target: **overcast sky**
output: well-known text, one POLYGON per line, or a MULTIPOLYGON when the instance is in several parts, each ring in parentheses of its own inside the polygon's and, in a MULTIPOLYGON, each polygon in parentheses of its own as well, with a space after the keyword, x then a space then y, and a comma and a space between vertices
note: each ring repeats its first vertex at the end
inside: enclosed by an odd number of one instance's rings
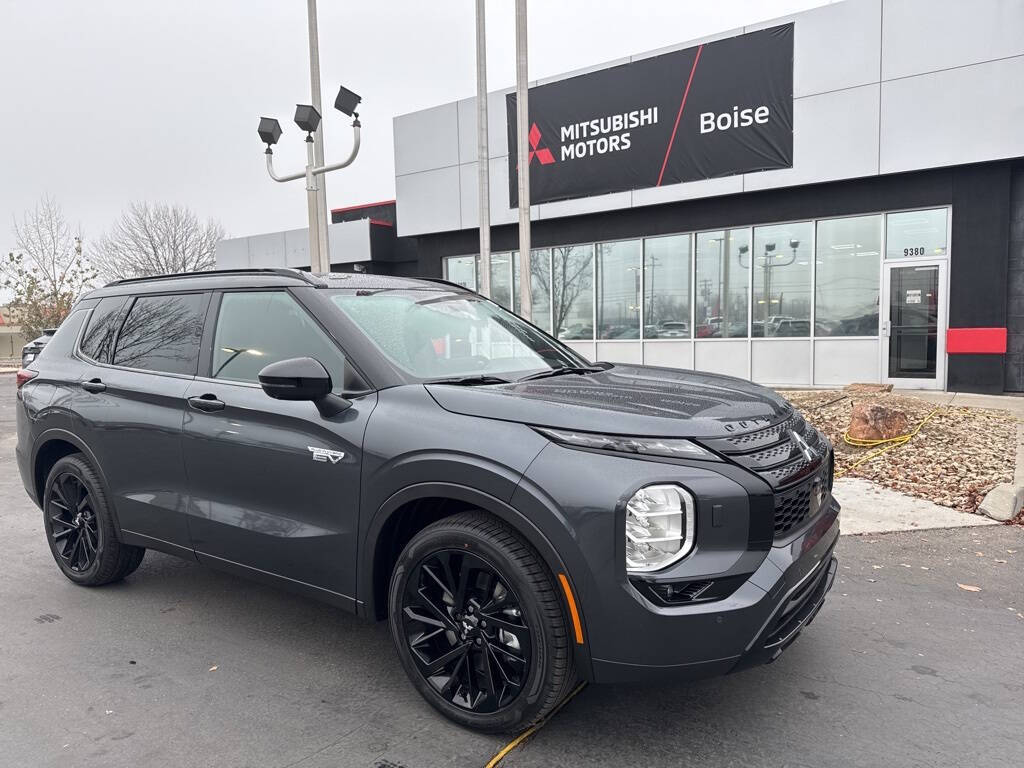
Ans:
MULTIPOLYGON (((277 115, 286 130, 276 154, 279 172, 304 165, 304 146, 291 119, 295 103, 309 100, 305 1, 297 0, 0 0, 0 249, 12 248, 11 221, 45 192, 57 197, 71 221, 81 224, 88 246, 132 199, 186 204, 202 216, 217 217, 232 237, 306 225, 303 183, 275 184, 267 178, 256 127, 259 115, 277 115)), ((394 198, 392 117, 475 93, 473 0, 379 0, 359 2, 319 0, 322 79, 325 104, 331 104, 341 82, 362 95, 363 148, 353 167, 328 176, 328 205, 335 207, 394 198)), ((825 0, 536 0, 530 6, 530 77, 543 77, 819 5, 825 0)), ((493 90, 514 84, 513 0, 487 1, 489 86, 493 90)), ((343 157, 350 148, 350 127, 342 114, 326 109, 327 161, 343 157)))

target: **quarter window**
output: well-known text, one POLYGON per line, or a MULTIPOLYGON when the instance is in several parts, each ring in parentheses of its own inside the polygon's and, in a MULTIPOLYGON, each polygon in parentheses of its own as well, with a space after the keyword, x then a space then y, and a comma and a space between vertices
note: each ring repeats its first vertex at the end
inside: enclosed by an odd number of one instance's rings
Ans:
POLYGON ((208 294, 183 294, 177 295, 143 296, 136 299, 127 316, 117 342, 113 357, 113 365, 146 370, 189 375, 196 375, 204 315, 208 300, 208 294))
POLYGON ((117 334, 124 319, 124 315, 128 302, 128 297, 121 296, 117 297, 108 297, 101 300, 94 309, 88 328, 80 346, 81 352, 90 359, 100 363, 109 363, 113 352, 117 334))
POLYGON ((300 357, 310 357, 319 361, 330 373, 335 393, 360 387, 345 379, 349 369, 341 351, 292 296, 282 291, 225 293, 222 298, 213 345, 212 378, 253 383, 258 383, 258 374, 265 366, 281 360, 300 357))

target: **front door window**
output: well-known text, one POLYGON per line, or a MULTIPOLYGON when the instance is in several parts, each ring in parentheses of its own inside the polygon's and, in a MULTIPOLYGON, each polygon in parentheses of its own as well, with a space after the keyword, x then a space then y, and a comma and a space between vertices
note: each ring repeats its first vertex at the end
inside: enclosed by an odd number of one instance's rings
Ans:
POLYGON ((892 267, 889 276, 889 305, 890 326, 888 360, 888 378, 936 379, 939 326, 939 267, 935 265, 921 266, 892 267))

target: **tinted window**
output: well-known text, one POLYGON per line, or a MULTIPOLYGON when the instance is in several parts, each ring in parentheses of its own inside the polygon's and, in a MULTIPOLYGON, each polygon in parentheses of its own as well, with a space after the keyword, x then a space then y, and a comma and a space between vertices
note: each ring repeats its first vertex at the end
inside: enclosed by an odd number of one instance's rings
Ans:
POLYGON ((101 300, 94 309, 88 328, 80 346, 82 353, 90 359, 103 363, 109 363, 114 348, 114 344, 124 316, 128 301, 128 297, 109 297, 101 300))
POLYGON ((310 357, 319 361, 331 374, 334 391, 362 388, 358 383, 346 381, 346 367, 344 355, 327 335, 288 293, 280 291, 227 293, 223 296, 214 340, 212 374, 213 378, 257 383, 259 370, 272 363, 289 358, 310 357))
POLYGON ((203 294, 140 296, 131 307, 117 342, 113 363, 120 366, 171 373, 195 375, 196 371, 207 296, 203 294))
POLYGON ((497 305, 470 295, 442 290, 382 290, 332 293, 331 298, 387 358, 419 379, 436 379, 468 376, 493 375, 505 378, 520 378, 523 374, 586 364, 581 358, 497 305))

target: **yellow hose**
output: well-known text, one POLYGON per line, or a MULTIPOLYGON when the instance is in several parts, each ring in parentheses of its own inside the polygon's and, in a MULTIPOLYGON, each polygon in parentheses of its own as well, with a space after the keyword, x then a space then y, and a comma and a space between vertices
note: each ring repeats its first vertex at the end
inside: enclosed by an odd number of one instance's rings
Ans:
POLYGON ((905 444, 918 434, 921 429, 943 406, 936 407, 908 433, 890 438, 875 440, 866 440, 850 437, 848 430, 843 436, 844 442, 854 447, 869 447, 882 446, 879 450, 874 451, 863 457, 850 466, 835 473, 835 477, 840 477, 848 473, 857 467, 895 447, 905 444))
POLYGON ((586 686, 585 682, 580 684, 569 694, 543 719, 526 730, 506 745, 486 764, 485 768, 495 768, 503 759, 506 755, 535 733, 542 727, 564 706, 586 686))

